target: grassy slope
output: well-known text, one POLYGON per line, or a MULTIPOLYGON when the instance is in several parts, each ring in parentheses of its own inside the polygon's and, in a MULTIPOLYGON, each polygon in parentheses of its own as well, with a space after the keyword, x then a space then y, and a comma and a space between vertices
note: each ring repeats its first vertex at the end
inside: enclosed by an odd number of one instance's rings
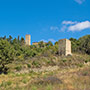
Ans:
MULTIPOLYGON (((11 72, 7 75, 0 75, 0 90, 90 90, 90 63, 88 66, 88 63, 84 64, 84 62, 86 62, 89 58, 90 60, 90 56, 84 55, 75 55, 72 57, 68 57, 60 58, 59 56, 59 59, 55 59, 55 58, 54 56, 55 62, 54 60, 54 65, 58 65, 59 67, 59 69, 54 71, 44 72, 46 71, 42 72, 28 72, 26 75, 25 73, 21 74, 11 73, 11 72), (62 61, 57 61, 59 60, 64 60, 62 61), (69 61, 67 60, 71 60, 69 61), (72 60, 72 63, 71 61, 72 60)), ((14 69, 14 67, 21 64, 22 65, 26 64, 25 65, 25 66, 21 68, 23 69, 27 64, 23 62, 23 63, 18 62, 20 63, 18 64, 8 65, 13 67, 10 69, 14 69)), ((45 66, 47 66, 50 64, 46 64, 44 63, 45 66)), ((29 61, 27 62, 31 64, 29 61)), ((50 65, 54 66, 52 64, 52 63, 50 65)), ((40 61, 42 61, 41 58, 40 61)), ((52 58, 51 62, 53 60, 52 58)), ((33 68, 32 66, 31 68, 33 68)), ((46 60, 45 61, 46 63, 46 60)))

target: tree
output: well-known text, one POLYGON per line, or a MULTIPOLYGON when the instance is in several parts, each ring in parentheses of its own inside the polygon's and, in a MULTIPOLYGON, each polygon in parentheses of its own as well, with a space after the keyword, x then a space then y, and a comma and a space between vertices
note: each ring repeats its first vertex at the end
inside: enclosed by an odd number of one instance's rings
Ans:
POLYGON ((74 38, 73 38, 68 39, 72 42, 71 43, 72 52, 78 52, 79 50, 79 44, 80 44, 79 40, 78 40, 74 38))
POLYGON ((5 41, 6 37, 6 36, 4 36, 3 38, 5 41))
POLYGON ((85 35, 87 36, 84 36, 80 38, 79 39, 80 45, 79 46, 79 50, 84 53, 90 54, 90 35, 85 35))
POLYGON ((12 40, 12 36, 10 34, 8 39, 7 37, 7 39, 11 44, 12 40))
POLYGON ((55 45, 58 45, 58 42, 55 42, 55 45))
POLYGON ((0 73, 4 72, 4 74, 7 70, 7 69, 6 65, 14 60, 15 52, 13 46, 11 46, 11 44, 6 40, 0 40, 0 73))
POLYGON ((78 39, 79 40, 72 38, 70 38, 72 46, 72 52, 78 52, 83 53, 90 54, 90 35, 85 35, 87 36, 84 36, 78 39))
POLYGON ((18 43, 20 38, 18 35, 18 43))
POLYGON ((38 44, 40 48, 43 48, 45 45, 43 41, 40 41, 38 44))
POLYGON ((46 42, 46 46, 53 46, 52 42, 50 40, 47 44, 46 42))
POLYGON ((22 36, 21 38, 21 44, 22 46, 25 42, 24 38, 22 36))
POLYGON ((17 38, 13 39, 13 44, 17 43, 17 39, 15 39, 17 38))

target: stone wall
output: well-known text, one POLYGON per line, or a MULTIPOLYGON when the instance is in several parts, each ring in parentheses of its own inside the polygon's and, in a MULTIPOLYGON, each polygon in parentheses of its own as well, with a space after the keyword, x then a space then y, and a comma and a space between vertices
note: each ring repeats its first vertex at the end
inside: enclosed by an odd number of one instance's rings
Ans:
POLYGON ((59 54, 62 55, 68 56, 66 55, 71 55, 71 41, 67 39, 63 39, 59 40, 59 54))
POLYGON ((33 42, 32 45, 38 45, 38 42, 33 42))

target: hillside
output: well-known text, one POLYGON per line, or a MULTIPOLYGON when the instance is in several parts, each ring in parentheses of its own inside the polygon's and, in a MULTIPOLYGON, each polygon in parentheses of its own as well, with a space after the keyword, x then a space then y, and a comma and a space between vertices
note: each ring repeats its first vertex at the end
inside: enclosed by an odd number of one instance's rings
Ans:
POLYGON ((31 59, 33 60, 20 61, 14 62, 8 65, 10 68, 8 75, 3 75, 5 74, 0 75, 0 86, 1 90, 90 90, 90 57, 89 55, 75 54, 72 56, 63 57, 53 56, 51 60, 51 57, 35 57, 31 59))
POLYGON ((60 56, 59 54, 58 47, 59 49, 58 42, 55 42, 54 46, 50 41, 46 43, 42 42, 44 41, 39 42, 37 46, 33 45, 29 46, 26 46, 25 43, 24 38, 22 38, 19 40, 15 38, 16 39, 12 39, 12 38, 10 35, 9 38, 4 37, 0 38, 0 90, 90 90, 90 35, 87 35, 78 39, 70 38, 72 46, 72 55, 64 56, 60 56))

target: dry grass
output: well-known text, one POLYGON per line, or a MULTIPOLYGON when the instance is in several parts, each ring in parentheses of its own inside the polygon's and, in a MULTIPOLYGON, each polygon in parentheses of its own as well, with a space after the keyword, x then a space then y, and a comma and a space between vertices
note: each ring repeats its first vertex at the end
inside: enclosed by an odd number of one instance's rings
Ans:
POLYGON ((25 74, 16 75, 12 74, 8 75, 0 75, 0 89, 3 90, 90 90, 90 68, 89 66, 85 66, 81 68, 71 69, 65 69, 61 71, 56 71, 55 73, 51 73, 50 75, 50 72, 42 74, 43 73, 39 74, 37 73, 36 75, 35 73, 31 75, 29 74, 23 75, 25 74))
MULTIPOLYGON (((85 55, 81 55, 79 56, 75 55, 72 57, 68 57, 60 58, 59 56, 59 59, 55 59, 57 61, 55 61, 52 59, 56 64, 58 62, 58 67, 60 64, 60 68, 58 70, 45 72, 46 71, 42 72, 30 72, 26 74, 26 73, 21 74, 11 73, 11 72, 7 75, 2 74, 1 76, 0 74, 0 90, 90 90, 90 64, 86 63, 84 65, 84 61, 90 59, 90 57, 85 55), (78 63, 82 62, 82 66, 77 66, 78 63), (60 62, 59 63, 58 60, 64 59, 60 62), (75 66, 76 64, 76 67, 73 68, 72 66, 75 66), (72 61, 71 63, 71 60, 72 58, 73 60, 72 61), (68 61, 66 60, 70 60, 70 61, 68 61), (74 60, 75 60, 77 61, 73 61, 74 60), (78 61, 79 59, 80 61, 78 61), (73 65, 70 65, 71 64, 73 65)), ((20 65, 22 65, 21 62, 20 65)), ((14 69, 13 66, 12 68, 14 69)))

